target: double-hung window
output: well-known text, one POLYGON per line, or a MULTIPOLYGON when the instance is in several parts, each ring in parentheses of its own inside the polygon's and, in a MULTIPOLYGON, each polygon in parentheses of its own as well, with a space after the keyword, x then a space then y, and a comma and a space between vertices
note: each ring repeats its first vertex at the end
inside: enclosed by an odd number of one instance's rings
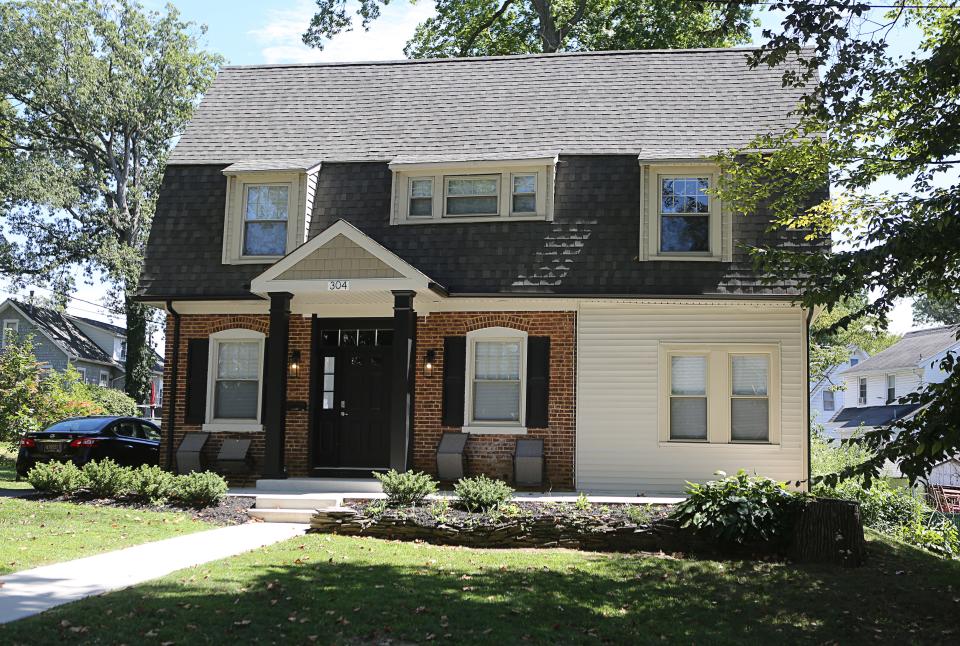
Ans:
POLYGON ((444 217, 499 216, 499 199, 500 175, 475 175, 473 176, 448 176, 444 178, 445 196, 444 217))
POLYGON ((830 412, 835 410, 835 394, 833 390, 826 389, 822 391, 822 402, 823 410, 830 412))
POLYGON ((891 404, 895 402, 897 398, 896 395, 896 375, 892 374, 888 374, 886 378, 887 395, 886 402, 887 404, 891 404))
POLYGON ((244 256, 253 257, 258 256, 273 257, 286 254, 287 229, 289 214, 289 186, 284 184, 246 184, 245 188, 244 203, 243 241, 242 246, 244 256))
POLYGON ((858 403, 862 406, 866 405, 867 401, 867 377, 860 377, 858 380, 858 403))
POLYGON ((669 401, 670 412, 669 416, 670 440, 707 441, 708 402, 707 395, 707 371, 708 359, 706 355, 696 356, 675 355, 671 357, 671 387, 669 401))
POLYGON ((433 218, 433 212, 434 179, 430 177, 410 178, 409 217, 414 218, 433 218))
POLYGON ((659 178, 659 252, 664 253, 709 253, 711 249, 710 230, 710 196, 706 193, 710 187, 709 177, 685 176, 660 176, 659 178))
POLYGON ((730 406, 731 410, 731 441, 754 442, 767 442, 769 437, 769 358, 767 354, 731 355, 731 380, 732 386, 730 406))
POLYGON ((466 401, 468 426, 473 428, 492 427, 513 427, 519 429, 524 426, 525 400, 526 334, 520 331, 504 328, 486 328, 468 334, 469 345, 466 401))
POLYGON ((110 380, 108 371, 101 370, 99 373, 99 385, 103 387, 109 387, 110 380))
POLYGON ((524 174, 513 174, 511 177, 512 184, 511 205, 511 214, 518 215, 529 215, 537 213, 537 175, 526 173, 524 174))
POLYGON ((265 336, 258 332, 241 329, 233 329, 211 335, 208 375, 207 422, 210 430, 257 430, 260 422, 263 361, 265 336))
POLYGON ((15 341, 18 333, 19 325, 19 321, 16 319, 8 319, 3 321, 2 334, 0 337, 0 348, 5 347, 8 342, 15 341))

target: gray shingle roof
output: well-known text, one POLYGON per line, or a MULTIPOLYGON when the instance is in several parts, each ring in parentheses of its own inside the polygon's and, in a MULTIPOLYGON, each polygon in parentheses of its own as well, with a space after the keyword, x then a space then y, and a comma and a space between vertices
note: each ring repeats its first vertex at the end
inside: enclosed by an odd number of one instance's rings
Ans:
POLYGON ((426 158, 454 153, 466 158, 535 150, 559 151, 565 154, 620 154, 699 157, 748 143, 755 135, 781 131, 795 122, 791 115, 801 91, 781 86, 782 68, 747 68, 746 49, 703 49, 592 53, 302 65, 230 66, 222 69, 171 156, 170 164, 232 163, 271 159, 303 158, 324 161, 388 161, 397 157, 426 158))
POLYGON ((10 299, 18 308, 32 320, 35 325, 70 354, 80 359, 116 365, 112 358, 108 355, 74 324, 69 317, 52 309, 37 306, 17 300, 10 299))
POLYGON ((852 367, 846 369, 841 373, 847 375, 872 371, 920 367, 923 362, 932 360, 936 355, 957 342, 958 326, 944 326, 940 327, 909 332, 898 342, 886 349, 852 367))

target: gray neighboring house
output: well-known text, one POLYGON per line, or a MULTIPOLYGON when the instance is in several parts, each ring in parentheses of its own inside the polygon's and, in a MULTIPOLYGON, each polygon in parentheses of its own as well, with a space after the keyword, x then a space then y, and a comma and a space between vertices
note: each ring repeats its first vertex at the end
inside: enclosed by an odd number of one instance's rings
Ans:
MULTIPOLYGON (((33 337, 34 352, 38 360, 52 369, 63 372, 70 364, 79 372, 85 382, 123 390, 125 383, 126 330, 116 325, 63 313, 15 299, 8 299, 0 303, 0 323, 3 331, 0 337, 0 348, 5 343, 9 334, 16 334, 21 337, 28 335, 33 337)), ((152 401, 142 403, 157 406, 161 405, 163 361, 157 354, 152 378, 153 388, 152 401)))

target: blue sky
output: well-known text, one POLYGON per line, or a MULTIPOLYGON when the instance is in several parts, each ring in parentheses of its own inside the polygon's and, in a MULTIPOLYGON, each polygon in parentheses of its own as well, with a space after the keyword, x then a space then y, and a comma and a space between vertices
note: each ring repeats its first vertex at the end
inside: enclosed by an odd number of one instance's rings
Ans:
MULTIPOLYGON (((416 25, 432 14, 433 1, 428 0, 412 3, 402 0, 393 0, 367 33, 361 29, 340 35, 320 51, 301 44, 301 36, 308 25, 315 6, 312 0, 175 0, 171 3, 178 8, 185 20, 206 25, 208 30, 203 39, 204 47, 224 55, 229 64, 305 63, 325 61, 403 59, 403 47, 412 34, 416 25)), ((79 275, 75 296, 89 302, 73 301, 69 309, 79 315, 108 319, 103 309, 93 305, 102 301, 105 289, 101 284, 85 285, 79 275)), ((909 304, 905 303, 897 307, 891 319, 891 329, 900 334, 913 326, 909 304)), ((905 52, 913 45, 916 33, 902 33, 898 49, 905 52)), ((780 20, 775 13, 763 12, 760 16, 762 26, 777 26, 780 20)), ((149 9, 164 10, 166 0, 142 0, 149 9)), ((0 283, 0 299, 9 294, 0 283)), ((760 43, 760 28, 754 34, 756 41, 760 43)), ((38 294, 48 293, 38 289, 38 294)))

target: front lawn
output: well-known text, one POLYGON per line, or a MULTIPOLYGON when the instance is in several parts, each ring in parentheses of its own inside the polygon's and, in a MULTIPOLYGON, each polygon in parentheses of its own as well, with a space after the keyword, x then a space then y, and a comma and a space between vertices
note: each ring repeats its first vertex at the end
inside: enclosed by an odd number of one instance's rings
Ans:
POLYGON ((55 502, 42 502, 13 498, 0 498, 0 575, 46 564, 79 558, 134 545, 213 528, 211 524, 196 520, 188 513, 158 512, 55 502))
POLYGON ((758 562, 728 562, 639 555, 611 555, 560 550, 479 550, 313 534, 228 560, 178 572, 157 581, 59 608, 0 628, 1 643, 211 643, 378 643, 382 641, 460 643, 747 643, 956 643, 960 608, 960 566, 871 535, 869 564, 864 568, 804 567, 758 562))
POLYGON ((16 472, 15 468, 17 453, 5 446, 0 446, 0 494, 5 490, 15 490, 32 489, 31 485, 25 481, 16 481, 16 472))

